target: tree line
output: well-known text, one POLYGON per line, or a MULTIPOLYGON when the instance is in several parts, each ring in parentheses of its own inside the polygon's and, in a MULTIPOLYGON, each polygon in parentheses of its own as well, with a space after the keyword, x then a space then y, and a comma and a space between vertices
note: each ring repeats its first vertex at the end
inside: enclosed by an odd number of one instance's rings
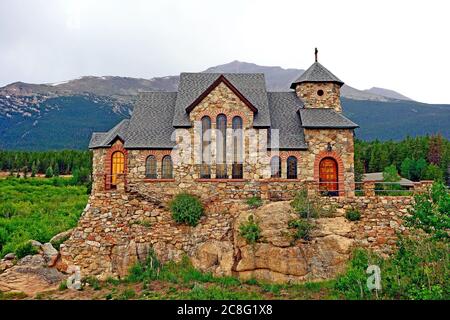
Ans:
POLYGON ((355 175, 357 180, 360 181, 363 173, 376 172, 383 172, 388 167, 393 165, 401 176, 413 181, 426 180, 437 180, 449 183, 450 165, 450 141, 439 134, 428 136, 408 137, 400 141, 387 141, 383 142, 376 140, 370 142, 358 140, 355 143, 355 175))
MULTIPOLYGON (((450 142, 441 135, 433 135, 429 136, 409 137, 401 141, 369 141, 355 140, 355 173, 357 181, 361 180, 363 173, 374 172, 383 172, 387 167, 394 165, 400 175, 411 180, 415 181, 428 179, 450 182, 450 142)), ((40 173, 49 176, 64 174, 72 174, 75 170, 79 171, 90 172, 92 165, 92 152, 86 151, 69 150, 36 152, 32 151, 0 151, 0 171, 27 173, 29 175, 40 173)))
POLYGON ((37 174, 46 174, 46 176, 58 176, 61 174, 71 174, 75 171, 91 171, 92 163, 92 152, 88 151, 69 150, 53 151, 10 151, 0 150, 0 171, 7 171, 13 173, 21 173, 24 175, 28 175, 33 176, 37 174))

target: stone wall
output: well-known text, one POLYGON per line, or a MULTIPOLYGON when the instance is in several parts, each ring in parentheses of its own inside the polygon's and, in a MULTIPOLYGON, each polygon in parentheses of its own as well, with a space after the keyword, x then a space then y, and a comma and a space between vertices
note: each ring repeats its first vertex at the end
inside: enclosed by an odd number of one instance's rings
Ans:
MULTIPOLYGON (((125 185, 130 189, 165 202, 171 199, 173 195, 182 191, 189 191, 206 200, 219 198, 223 200, 249 197, 257 194, 266 199, 274 197, 282 198, 295 192, 303 186, 313 184, 318 188, 320 160, 326 157, 332 157, 338 162, 339 185, 340 195, 352 196, 354 188, 353 131, 332 129, 326 130, 305 130, 305 137, 308 142, 308 150, 283 150, 273 154, 267 152, 267 129, 253 129, 253 112, 225 83, 221 83, 190 111, 190 118, 194 125, 191 129, 176 129, 175 137, 180 146, 176 151, 158 149, 132 149, 124 150, 122 142, 118 140, 109 148, 95 149, 93 159, 94 193, 109 189, 111 179, 110 165, 112 153, 117 150, 125 152, 126 168, 125 185), (227 142, 232 141, 232 118, 239 115, 243 121, 243 129, 253 133, 244 136, 243 179, 232 179, 232 144, 228 142, 227 165, 228 179, 216 179, 216 119, 218 114, 225 114, 227 118, 227 142), (201 148, 199 123, 204 116, 211 117, 211 179, 200 179, 201 148), (162 157, 171 154, 173 162, 173 179, 161 179, 161 167, 162 157), (157 163, 157 179, 147 179, 145 175, 145 163, 149 155, 155 156, 157 163), (274 155, 279 155, 281 159, 282 173, 281 178, 271 179, 270 174, 270 158, 274 155), (295 156, 297 160, 297 179, 287 179, 287 160, 288 156, 295 156), (256 148, 251 142, 251 137, 258 137, 258 144, 256 148), (328 143, 332 146, 332 151, 327 151, 328 143)), ((319 86, 323 84, 313 84, 319 86)))
POLYGON ((402 222, 412 203, 412 197, 323 197, 324 205, 335 208, 335 217, 316 220, 319 226, 310 242, 299 241, 295 242, 283 238, 289 233, 288 221, 294 216, 287 201, 269 203, 256 211, 250 210, 243 200, 205 200, 206 212, 196 227, 176 224, 163 204, 136 192, 124 192, 110 191, 92 195, 77 227, 68 241, 61 246, 62 266, 76 265, 80 267, 83 275, 94 275, 100 278, 125 276, 130 266, 138 260, 143 261, 149 249, 153 248, 162 261, 178 260, 185 254, 192 258, 195 266, 204 271, 211 271, 218 275, 233 275, 244 278, 254 277, 270 281, 286 282, 322 279, 333 277, 345 267, 345 263, 355 245, 367 247, 383 254, 390 254, 394 248, 397 233, 408 233, 402 222), (239 224, 250 214, 254 214, 260 221, 265 240, 253 247, 245 244, 238 231, 239 224), (355 208, 362 212, 361 221, 349 222, 344 218, 346 209, 355 208), (273 257, 266 260, 260 257, 273 257))
POLYGON ((340 86, 335 83, 310 83, 302 83, 297 85, 296 90, 297 96, 303 100, 306 108, 332 108, 338 112, 342 112, 342 109, 340 99, 340 86), (323 95, 318 95, 320 89, 323 93, 323 95))

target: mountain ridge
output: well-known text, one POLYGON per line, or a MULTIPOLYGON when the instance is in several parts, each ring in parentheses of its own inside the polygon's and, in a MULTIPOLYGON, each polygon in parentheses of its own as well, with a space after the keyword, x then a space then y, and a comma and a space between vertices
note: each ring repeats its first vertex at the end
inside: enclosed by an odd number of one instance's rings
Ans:
MULTIPOLYGON (((70 94, 78 94, 89 93, 98 95, 129 96, 135 95, 142 91, 176 91, 179 79, 179 76, 174 76, 154 77, 149 79, 129 77, 113 76, 83 76, 78 78, 54 83, 34 84, 22 82, 15 82, 0 88, 0 95, 4 95, 27 96, 35 94, 61 95, 70 94)), ((238 73, 264 73, 268 90, 275 91, 288 91, 290 84, 306 70, 302 69, 289 68, 285 69, 278 66, 260 66, 256 64, 235 60, 231 62, 209 68, 201 72, 238 73)), ((357 100, 385 101, 406 100, 412 100, 403 95, 392 90, 374 87, 367 90, 360 90, 347 85, 343 85, 341 93, 342 97, 357 100)))
MULTIPOLYGON (((167 76, 148 79, 114 76, 85 76, 73 80, 42 84, 30 84, 19 82, 0 88, 0 149, 42 150, 55 149, 85 149, 93 131, 107 131, 122 119, 130 117, 137 94, 142 91, 177 91, 179 76, 167 76)), ((382 140, 401 139, 408 135, 419 135, 439 133, 450 139, 450 105, 437 105, 420 103, 415 101, 396 99, 396 92, 386 89, 382 93, 394 96, 388 98, 375 93, 357 89, 343 85, 342 90, 342 102, 345 115, 361 126, 356 131, 356 137, 367 140, 378 139, 382 140)), ((209 68, 203 72, 263 72, 270 91, 288 91, 289 84, 304 71, 300 69, 284 69, 280 67, 268 67, 238 61, 209 68)))

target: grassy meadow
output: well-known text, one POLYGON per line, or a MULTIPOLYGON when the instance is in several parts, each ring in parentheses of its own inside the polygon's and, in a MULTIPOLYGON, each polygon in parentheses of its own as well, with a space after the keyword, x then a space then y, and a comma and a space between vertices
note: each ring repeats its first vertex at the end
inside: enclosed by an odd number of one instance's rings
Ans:
POLYGON ((41 178, 9 178, 0 179, 0 258, 10 252, 22 253, 26 242, 32 239, 42 243, 47 242, 55 235, 76 226, 78 220, 88 200, 87 189, 86 185, 79 185, 69 178, 54 177, 49 179, 41 178))

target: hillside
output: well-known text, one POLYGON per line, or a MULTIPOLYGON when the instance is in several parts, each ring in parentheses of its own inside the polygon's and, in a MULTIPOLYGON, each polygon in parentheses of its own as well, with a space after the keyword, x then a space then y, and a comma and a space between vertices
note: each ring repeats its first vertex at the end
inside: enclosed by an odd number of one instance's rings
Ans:
MULTIPOLYGON (((141 91, 175 91, 178 84, 178 76, 171 76, 146 79, 107 76, 103 77, 88 76, 73 80, 50 84, 29 84, 18 82, 0 88, 0 148, 7 149, 38 150, 71 148, 86 149, 92 131, 105 131, 122 119, 130 116, 135 96, 141 91)), ((440 132, 450 139, 450 105, 433 105, 415 102, 391 90, 378 88, 360 90, 344 85, 342 91, 344 111, 347 116, 362 127, 356 131, 360 139, 400 139, 408 135, 414 136, 440 132)), ((255 64, 234 61, 226 64, 210 68, 204 72, 259 72, 265 74, 268 88, 275 91, 289 90, 289 84, 304 71, 300 69, 284 69, 280 67, 259 66, 255 64)))

